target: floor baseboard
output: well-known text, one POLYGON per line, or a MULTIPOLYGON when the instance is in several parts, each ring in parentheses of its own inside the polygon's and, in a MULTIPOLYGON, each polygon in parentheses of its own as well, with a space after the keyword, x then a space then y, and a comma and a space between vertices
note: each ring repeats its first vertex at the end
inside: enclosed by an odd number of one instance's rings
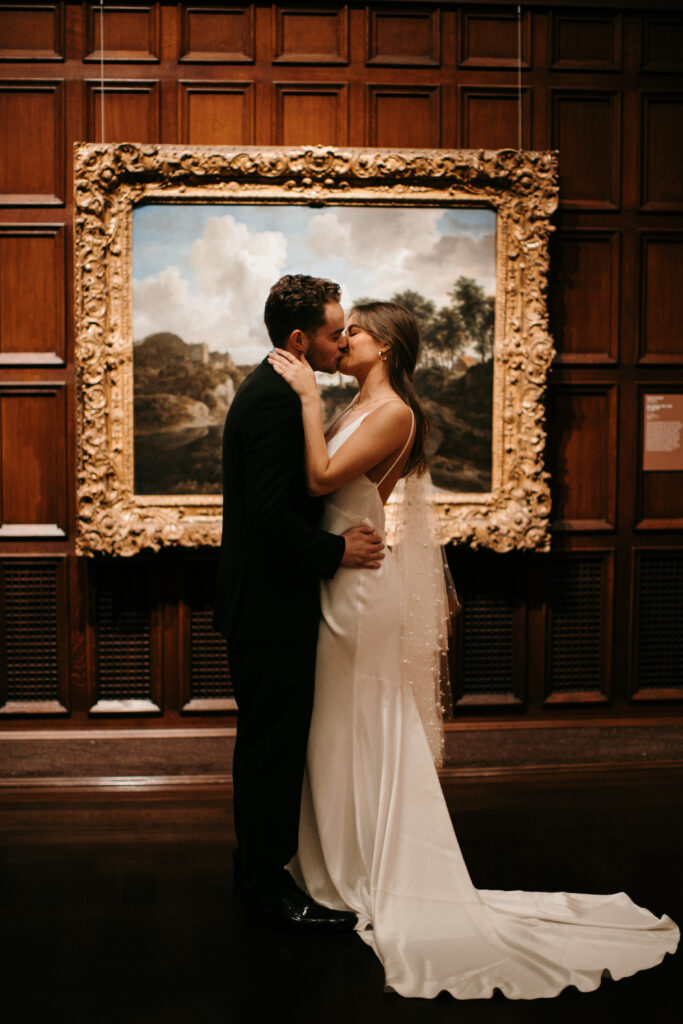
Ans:
MULTIPOLYGON (((234 735, 233 728, 138 731, 130 729, 63 733, 56 731, 12 732, 0 736, 0 786, 28 786, 81 785, 126 787, 152 785, 230 785, 234 735)), ((661 722, 623 725, 568 722, 550 729, 532 726, 508 728, 503 724, 489 727, 447 729, 443 777, 482 777, 489 775, 587 771, 596 769, 621 770, 669 766, 683 763, 683 724, 661 722)))

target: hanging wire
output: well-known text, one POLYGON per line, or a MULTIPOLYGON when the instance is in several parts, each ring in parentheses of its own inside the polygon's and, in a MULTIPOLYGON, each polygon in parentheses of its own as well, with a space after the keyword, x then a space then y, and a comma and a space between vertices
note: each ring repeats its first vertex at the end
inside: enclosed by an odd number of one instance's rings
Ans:
POLYGON ((100 0, 99 5, 100 37, 100 95, 101 117, 101 142, 105 144, 105 102, 104 79, 104 22, 103 20, 104 6, 103 0, 100 0))
POLYGON ((518 102, 518 150, 522 151, 522 49, 521 7, 521 6, 519 3, 517 6, 517 32, 518 54, 518 69, 517 80, 518 102))

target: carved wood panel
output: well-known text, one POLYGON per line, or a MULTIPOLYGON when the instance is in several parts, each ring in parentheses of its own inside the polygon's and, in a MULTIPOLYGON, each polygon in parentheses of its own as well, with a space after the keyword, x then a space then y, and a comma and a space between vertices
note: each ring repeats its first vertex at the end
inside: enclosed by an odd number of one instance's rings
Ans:
POLYGON ((68 534, 67 497, 64 485, 66 466, 66 392, 63 384, 27 384, 0 386, 0 540, 62 538, 68 534))
POLYGON ((239 145, 254 143, 254 88, 251 82, 185 81, 179 83, 179 133, 181 141, 191 144, 239 145))
POLYGON ((64 59, 64 28, 63 5, 59 3, 31 5, 16 3, 14 4, 0 4, 0 61, 60 61, 64 59))
POLYGON ((643 94, 641 101, 641 160, 641 203, 644 210, 666 210, 683 211, 683 93, 658 93, 643 94))
POLYGON ((348 11, 345 5, 340 7, 310 3, 305 5, 282 6, 273 10, 274 24, 274 62, 286 64, 346 64, 348 60, 348 11))
POLYGON ((620 241, 618 232, 591 228, 576 231, 559 230, 552 243, 550 308, 551 326, 557 349, 556 364, 575 365, 593 365, 616 363, 619 357, 620 241))
POLYGON ((520 105, 518 89, 509 88, 487 88, 462 86, 460 90, 461 143, 464 147, 493 149, 508 148, 517 149, 521 130, 522 148, 532 148, 532 91, 527 88, 522 88, 520 105))
POLYGON ((549 411, 549 433, 552 438, 551 449, 552 453, 553 531, 610 531, 616 528, 617 418, 617 389, 615 384, 556 384, 552 389, 549 411))
POLYGON ((337 84, 275 83, 273 96, 274 110, 273 114, 275 143, 286 145, 310 145, 315 140, 325 140, 324 144, 345 145, 348 141, 348 95, 346 86, 337 84))
POLYGON ((665 364, 670 363, 683 363, 683 232, 648 232, 641 232, 639 258, 640 280, 639 354, 641 363, 665 364))
POLYGON ((427 10, 399 10, 367 9, 367 16, 367 64, 388 67, 436 67, 441 63, 440 14, 439 9, 427 10))
POLYGON ((30 204, 61 205, 65 195, 65 152, 63 83, 59 81, 39 80, 34 81, 13 80, 0 82, 0 205, 21 206, 30 204))
POLYGON ((0 224, 0 365, 62 365, 65 359, 66 324, 65 309, 66 300, 65 287, 66 232, 64 224, 0 224), (31 282, 31 287, 26 287, 27 280, 31 282))
POLYGON ((207 6, 184 6, 181 11, 182 23, 182 32, 179 61, 191 63, 250 63, 254 61, 253 5, 223 7, 207 6))
POLYGON ((521 67, 530 67, 532 63, 532 48, 531 19, 529 11, 524 12, 519 24, 516 11, 499 9, 496 13, 482 12, 462 7, 460 14, 460 67, 497 69, 518 67, 521 35, 521 67))
POLYGON ((621 106, 621 97, 618 92, 605 90, 558 90, 552 92, 552 146, 562 153, 561 168, 560 205, 566 209, 575 208, 594 210, 617 210, 620 204, 621 106))
POLYGON ((86 83, 87 94, 86 105, 87 134, 90 141, 102 141, 102 103, 104 95, 105 117, 105 138, 114 138, 132 142, 159 142, 160 126, 159 83, 150 80, 130 81, 113 81, 108 79, 105 83, 103 94, 100 81, 93 81, 86 83))
POLYGON ((658 11, 643 15, 640 40, 641 48, 640 66, 643 71, 664 73, 671 72, 681 72, 683 68, 683 20, 679 13, 658 11))
POLYGON ((369 85, 367 99, 369 146, 380 147, 428 148, 440 146, 440 121, 439 88, 431 86, 422 87, 369 85))
POLYGON ((85 18, 85 48, 84 61, 100 61, 101 54, 106 63, 157 63, 160 59, 159 16, 159 4, 125 4, 105 3, 101 11, 99 4, 82 4, 85 18))
POLYGON ((551 33, 551 68, 555 70, 569 70, 618 71, 622 65, 622 23, 620 13, 603 12, 593 13, 584 9, 576 12, 553 12, 550 23, 551 33))

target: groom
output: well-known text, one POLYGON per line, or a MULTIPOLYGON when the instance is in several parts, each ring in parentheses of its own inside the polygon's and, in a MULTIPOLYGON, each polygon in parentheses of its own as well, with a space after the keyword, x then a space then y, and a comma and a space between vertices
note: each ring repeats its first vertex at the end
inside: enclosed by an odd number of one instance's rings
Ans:
MULTIPOLYGON (((318 528, 323 502, 307 495, 304 465, 304 439, 299 398, 265 360, 241 383, 226 417, 223 442, 223 525, 214 624, 228 642, 230 671, 239 714, 233 765, 235 825, 238 845, 235 855, 235 889, 248 918, 300 930, 349 930, 356 923, 355 915, 320 907, 296 886, 285 866, 297 851, 300 800, 313 697, 315 658, 319 616, 319 579, 332 577, 339 566, 377 569, 383 556, 381 539, 369 526, 355 527, 339 537, 318 528)), ((337 369, 344 323, 337 283, 303 275, 287 275, 272 286, 263 315, 273 345, 307 358, 315 370, 333 373, 337 369)))

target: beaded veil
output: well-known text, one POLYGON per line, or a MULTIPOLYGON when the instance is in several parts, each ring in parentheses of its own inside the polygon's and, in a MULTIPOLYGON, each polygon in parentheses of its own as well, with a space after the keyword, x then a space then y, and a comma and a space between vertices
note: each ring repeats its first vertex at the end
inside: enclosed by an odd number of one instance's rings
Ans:
POLYGON ((433 758, 437 766, 442 765, 444 754, 443 718, 452 708, 448 661, 449 638, 452 632, 452 618, 461 609, 440 541, 437 517, 431 501, 432 483, 428 471, 420 476, 413 474, 400 481, 395 491, 397 503, 395 540, 393 551, 398 563, 403 597, 401 628, 401 653, 404 676, 411 684, 433 758))

